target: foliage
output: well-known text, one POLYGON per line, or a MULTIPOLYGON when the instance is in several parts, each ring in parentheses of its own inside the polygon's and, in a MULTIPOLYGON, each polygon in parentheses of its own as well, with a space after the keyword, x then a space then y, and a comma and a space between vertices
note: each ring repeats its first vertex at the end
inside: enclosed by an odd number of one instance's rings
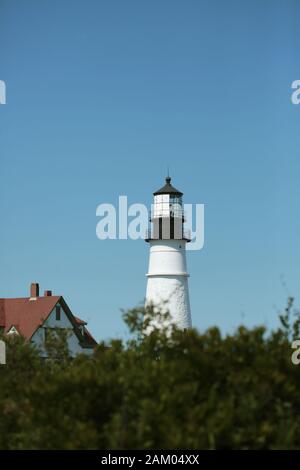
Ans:
POLYGON ((141 306, 123 314, 133 336, 127 344, 118 339, 100 343, 92 357, 80 356, 70 359, 62 342, 50 341, 48 361, 41 359, 35 349, 19 337, 7 338, 7 366, 0 366, 0 449, 245 449, 300 449, 300 368, 292 364, 290 339, 297 334, 297 315, 293 324, 292 314, 293 302, 289 300, 287 309, 281 317, 281 328, 269 333, 263 326, 249 330, 242 326, 232 335, 222 336, 217 327, 201 333, 194 329, 184 332, 172 328, 171 333, 163 328, 167 313, 161 315, 150 307, 145 311, 141 306), (151 320, 155 316, 156 320, 162 317, 161 327, 145 331, 144 318, 151 320))

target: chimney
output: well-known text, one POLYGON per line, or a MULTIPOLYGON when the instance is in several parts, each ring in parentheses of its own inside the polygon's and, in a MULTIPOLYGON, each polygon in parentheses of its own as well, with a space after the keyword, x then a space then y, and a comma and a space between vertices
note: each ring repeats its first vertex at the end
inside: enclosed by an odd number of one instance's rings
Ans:
POLYGON ((52 296, 52 291, 50 290, 46 290, 45 289, 44 294, 45 297, 52 296))
POLYGON ((30 294, 30 298, 34 299, 38 297, 39 297, 39 284, 37 283, 31 283, 30 294))

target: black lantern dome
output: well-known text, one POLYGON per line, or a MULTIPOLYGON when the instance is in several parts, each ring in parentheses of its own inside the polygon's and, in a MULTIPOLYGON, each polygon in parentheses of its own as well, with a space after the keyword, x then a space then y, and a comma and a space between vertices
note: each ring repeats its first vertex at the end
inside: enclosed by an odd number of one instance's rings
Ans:
POLYGON ((166 182, 166 184, 161 188, 153 193, 154 196, 168 194, 180 197, 181 196, 184 194, 178 190, 171 185, 171 177, 167 176, 165 180, 166 182))

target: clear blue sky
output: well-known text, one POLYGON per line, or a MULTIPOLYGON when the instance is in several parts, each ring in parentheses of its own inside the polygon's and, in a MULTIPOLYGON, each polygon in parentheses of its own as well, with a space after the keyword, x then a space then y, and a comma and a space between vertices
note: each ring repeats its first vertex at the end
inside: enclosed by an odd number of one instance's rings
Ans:
POLYGON ((99 241, 95 234, 97 205, 103 202, 116 202, 120 194, 127 194, 130 202, 151 203, 152 191, 161 186, 169 164, 174 185, 185 193, 185 202, 205 203, 205 248, 201 251, 188 253, 193 324, 202 330, 216 324, 225 332, 231 331, 242 322, 249 326, 263 323, 270 327, 276 325, 277 309, 284 307, 288 293, 294 295, 300 307, 299 205, 300 197, 300 107, 291 104, 291 83, 300 77, 300 40, 299 27, 300 5, 298 0, 205 1, 197 0, 107 1, 0 0, 0 78, 7 84, 7 104, 0 107, 0 202, 1 220, 0 243, 0 297, 27 296, 30 281, 39 281, 42 288, 64 296, 74 313, 88 319, 90 328, 97 339, 125 335, 119 309, 136 305, 145 295, 148 245, 142 241, 99 241))

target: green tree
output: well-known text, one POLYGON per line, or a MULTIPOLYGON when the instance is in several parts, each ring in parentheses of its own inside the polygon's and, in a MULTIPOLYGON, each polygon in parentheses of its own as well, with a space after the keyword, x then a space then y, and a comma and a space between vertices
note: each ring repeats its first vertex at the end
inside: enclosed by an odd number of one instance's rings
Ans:
POLYGON ((146 311, 142 306, 124 313, 124 318, 132 335, 129 341, 113 340, 99 344, 92 357, 79 356, 71 360, 66 353, 66 337, 50 343, 50 359, 46 361, 39 358, 38 352, 19 337, 6 339, 8 365, 0 367, 0 449, 242 449, 300 449, 300 368, 291 363, 291 339, 298 335, 298 316, 290 299, 282 316, 280 329, 268 331, 263 327, 248 329, 242 326, 232 335, 223 336, 217 327, 201 333, 194 329, 183 332, 173 327, 171 331, 164 328, 168 312, 160 313, 149 307, 146 311), (154 316, 160 327, 149 329, 154 316))

